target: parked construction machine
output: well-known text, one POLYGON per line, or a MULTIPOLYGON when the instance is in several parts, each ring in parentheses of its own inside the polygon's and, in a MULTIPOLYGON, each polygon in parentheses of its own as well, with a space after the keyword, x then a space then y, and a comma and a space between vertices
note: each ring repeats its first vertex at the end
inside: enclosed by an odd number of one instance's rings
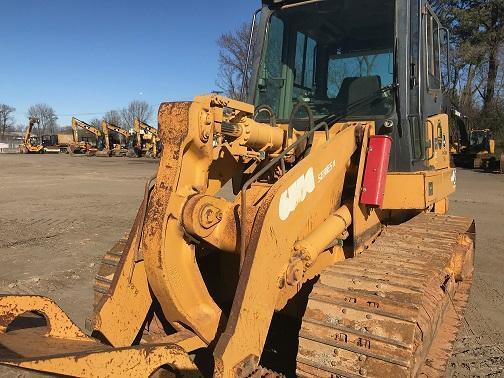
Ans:
POLYGON ((29 123, 24 133, 23 141, 18 147, 20 153, 25 154, 29 154, 44 153, 44 147, 41 142, 40 138, 32 136, 32 131, 34 126, 39 124, 40 122, 39 118, 29 117, 29 123))
POLYGON ((501 163, 502 157, 497 157, 495 148, 496 144, 492 131, 488 129, 475 129, 470 131, 470 143, 469 148, 463 152, 475 157, 472 164, 475 169, 482 169, 486 171, 497 172, 504 172, 504 167, 501 163))
POLYGON ((50 299, 34 295, 0 295, 0 363, 54 374, 89 377, 148 377, 162 372, 172 376, 261 377, 299 376, 306 377, 442 377, 466 307, 473 274, 475 226, 473 220, 447 215, 449 195, 456 190, 456 171, 450 167, 448 116, 441 106, 443 93, 439 55, 442 26, 426 1, 384 0, 294 1, 264 0, 259 23, 255 22, 258 57, 254 57, 249 104, 215 95, 196 97, 193 101, 162 103, 157 117, 163 151, 157 175, 147 182, 144 197, 128 239, 117 243, 105 256, 96 278, 94 312, 88 323, 89 337, 50 299), (31 328, 16 319, 28 312, 44 315, 46 328, 31 328))
POLYGON ((113 156, 124 157, 129 153, 127 148, 130 144, 130 139, 132 138, 132 134, 127 130, 113 124, 104 120, 102 122, 102 130, 104 141, 104 146, 103 150, 96 153, 96 156, 101 157, 113 156), (125 142, 123 145, 121 142, 112 144, 111 141, 110 131, 118 135, 123 137, 125 142))
POLYGON ((499 158, 496 154, 495 149, 496 142, 492 135, 491 129, 476 129, 468 130, 466 123, 466 118, 458 110, 453 110, 455 128, 453 128, 455 132, 452 139, 454 142, 451 146, 451 152, 453 160, 455 166, 460 167, 473 169, 482 169, 487 171, 504 173, 504 152, 499 158))
POLYGON ((155 128, 140 120, 139 118, 135 117, 134 122, 134 132, 136 139, 136 144, 129 149, 128 157, 141 157, 143 156, 152 158, 156 158, 160 156, 161 148, 161 141, 158 135, 158 130, 155 128))
POLYGON ((44 153, 66 153, 70 144, 73 142, 73 134, 59 133, 55 134, 42 135, 42 144, 44 148, 44 153))
POLYGON ((68 145, 67 152, 72 155, 75 154, 85 154, 88 156, 95 156, 97 151, 103 150, 104 146, 104 138, 102 133, 99 129, 80 120, 72 116, 72 127, 73 141, 68 145), (79 140, 78 129, 80 128, 94 135, 96 139, 96 144, 93 144, 88 141, 79 140))

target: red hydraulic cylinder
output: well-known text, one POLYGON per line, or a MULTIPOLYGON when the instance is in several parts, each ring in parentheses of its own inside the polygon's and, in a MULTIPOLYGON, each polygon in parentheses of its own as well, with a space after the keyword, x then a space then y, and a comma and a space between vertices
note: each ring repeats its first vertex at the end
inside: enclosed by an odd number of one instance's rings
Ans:
POLYGON ((386 181, 388 170, 390 154, 392 142, 392 138, 384 135, 370 136, 370 138, 362 183, 360 203, 369 206, 382 208, 386 181))

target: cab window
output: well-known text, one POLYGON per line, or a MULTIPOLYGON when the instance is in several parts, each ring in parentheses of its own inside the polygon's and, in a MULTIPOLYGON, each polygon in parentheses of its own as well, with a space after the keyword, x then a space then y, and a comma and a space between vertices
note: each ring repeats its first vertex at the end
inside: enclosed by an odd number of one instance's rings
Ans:
POLYGON ((436 18, 429 9, 426 16, 426 31, 427 61, 428 85, 429 89, 434 90, 440 89, 440 25, 436 18))

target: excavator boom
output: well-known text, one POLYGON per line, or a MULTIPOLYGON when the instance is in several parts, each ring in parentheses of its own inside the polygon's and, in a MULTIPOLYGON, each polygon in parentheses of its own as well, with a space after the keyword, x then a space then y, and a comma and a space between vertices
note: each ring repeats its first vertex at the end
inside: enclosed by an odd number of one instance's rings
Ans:
POLYGON ((126 156, 129 151, 122 149, 120 144, 116 145, 112 147, 110 141, 110 131, 117 134, 125 138, 127 144, 131 136, 130 132, 122 128, 104 120, 102 122, 102 130, 104 141, 104 146, 103 150, 96 153, 96 156, 100 157, 121 156, 126 156))
POLYGON ((72 117, 72 128, 73 142, 68 145, 67 151, 72 155, 78 153, 84 153, 89 156, 94 156, 96 153, 96 151, 101 149, 101 143, 103 136, 102 131, 89 124, 74 117, 72 117), (90 143, 86 142, 79 141, 78 130, 80 128, 92 134, 96 137, 97 145, 95 148, 90 143))

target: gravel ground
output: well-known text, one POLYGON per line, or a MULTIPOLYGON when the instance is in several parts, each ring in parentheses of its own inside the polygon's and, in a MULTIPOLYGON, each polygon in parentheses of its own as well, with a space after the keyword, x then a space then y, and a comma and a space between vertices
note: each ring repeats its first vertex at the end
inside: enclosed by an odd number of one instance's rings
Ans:
MULTIPOLYGON (((145 182, 158 168, 155 160, 115 158, 107 159, 79 157, 72 158, 65 155, 0 155, 0 293, 41 294, 54 298, 81 328, 92 307, 92 283, 101 257, 114 243, 128 232, 141 201, 145 182)), ((450 213, 475 218, 477 223, 476 275, 464 324, 446 376, 504 376, 504 281, 502 274, 504 270, 504 176, 463 170, 458 173, 458 192, 451 198, 450 213)), ((0 376, 27 376, 26 373, 16 373, 0 368, 0 376)))
POLYGON ((504 267, 504 175, 486 173, 471 171, 459 171, 458 178, 458 190, 452 199, 450 212, 457 215, 471 217, 476 220, 476 270, 474 283, 471 292, 469 307, 465 315, 465 326, 461 331, 448 369, 447 376, 460 377, 504 377, 504 281, 503 277, 504 267))

